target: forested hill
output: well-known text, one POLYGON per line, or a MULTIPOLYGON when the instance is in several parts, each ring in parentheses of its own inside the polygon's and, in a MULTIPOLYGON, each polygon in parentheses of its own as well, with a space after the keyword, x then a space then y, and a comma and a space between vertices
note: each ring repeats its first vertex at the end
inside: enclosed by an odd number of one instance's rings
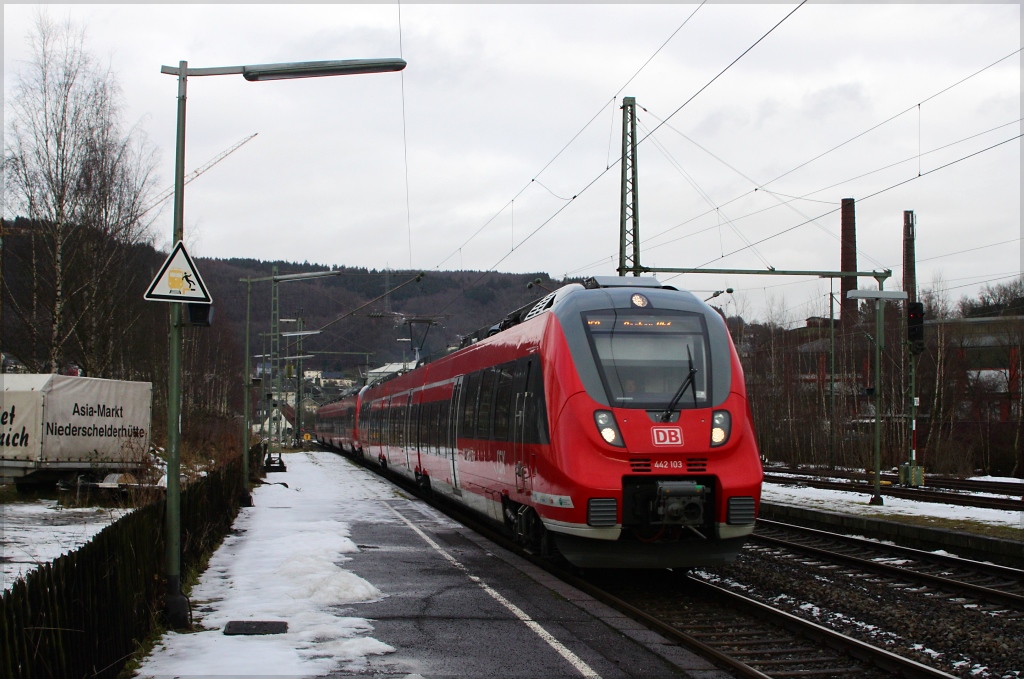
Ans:
MULTIPOLYGON (((365 355, 324 352, 372 352, 371 365, 403 359, 403 351, 411 359, 410 343, 397 340, 411 337, 405 318, 433 317, 438 324, 430 327, 422 353, 426 356, 458 340, 461 336, 501 320, 509 312, 545 295, 545 289, 526 286, 539 277, 546 289, 555 286, 544 273, 515 274, 468 271, 428 271, 419 282, 411 282, 421 271, 393 270, 388 272, 372 269, 252 259, 196 259, 196 264, 215 301, 214 323, 230 326, 232 336, 244 339, 247 285, 239 279, 270 276, 275 265, 280 275, 332 270, 341 271, 340 275, 303 281, 281 282, 279 288, 281 318, 302 318, 304 329, 324 329, 321 335, 303 339, 303 353, 320 354, 303 362, 306 368, 335 371, 366 363, 365 355), (333 323, 337 318, 354 311, 352 315, 333 323), (381 298, 360 310, 356 310, 377 298, 381 298), (383 298, 388 289, 395 291, 383 298)), ((271 313, 271 283, 267 282, 252 283, 250 335, 254 354, 262 353, 259 333, 269 332, 271 313)), ((428 326, 415 323, 412 340, 419 344, 428 326)), ((282 323, 282 331, 294 330, 295 323, 282 323)))
MULTIPOLYGON (((302 318, 304 329, 324 329, 323 334, 305 339, 302 351, 319 355, 303 363, 306 368, 339 371, 367 363, 380 364, 412 356, 412 343, 396 341, 410 336, 407 317, 436 317, 437 325, 431 327, 421 353, 429 356, 464 335, 501 320, 507 313, 547 294, 542 287, 527 288, 528 283, 540 277, 545 288, 556 287, 544 273, 427 272, 419 282, 411 282, 421 271, 385 271, 325 264, 196 257, 194 262, 214 301, 213 327, 189 329, 186 333, 186 355, 196 354, 190 369, 207 375, 222 370, 236 374, 243 359, 247 284, 240 279, 270 277, 276 265, 280 275, 337 270, 339 276, 279 283, 281 318, 302 318)), ((162 385, 167 358, 168 305, 142 300, 145 292, 167 255, 142 242, 126 246, 96 229, 77 227, 59 241, 50 223, 21 219, 3 221, 2 293, 0 305, 3 355, 32 372, 79 370, 87 376, 149 380, 162 385), (59 259, 56 243, 64 242, 59 259)), ((250 355, 262 354, 260 333, 270 332, 272 286, 269 280, 251 283, 250 355)), ((414 338, 418 344, 428 326, 414 325, 414 338)), ((282 331, 295 330, 295 324, 282 323, 282 331)))

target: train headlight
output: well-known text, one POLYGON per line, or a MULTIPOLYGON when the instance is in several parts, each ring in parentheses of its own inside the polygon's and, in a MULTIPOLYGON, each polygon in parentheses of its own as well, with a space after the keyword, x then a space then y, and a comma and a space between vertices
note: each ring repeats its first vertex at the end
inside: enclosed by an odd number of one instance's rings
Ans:
POLYGON ((602 438, 611 445, 618 447, 624 447, 624 443, 613 414, 609 411, 600 410, 594 413, 594 417, 597 428, 602 438))
POLYGON ((711 446, 716 447, 723 445, 728 441, 731 429, 731 417, 728 411, 720 410, 714 412, 712 417, 711 446))

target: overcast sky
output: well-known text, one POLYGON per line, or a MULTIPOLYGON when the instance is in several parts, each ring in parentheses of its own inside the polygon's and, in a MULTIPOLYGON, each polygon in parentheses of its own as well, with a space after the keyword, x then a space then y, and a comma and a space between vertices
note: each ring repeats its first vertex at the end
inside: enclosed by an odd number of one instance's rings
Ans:
MULTIPOLYGON (((669 118, 638 150, 642 261, 646 266, 839 270, 839 201, 855 197, 861 271, 890 266, 900 280, 903 210, 917 211, 918 278, 924 286, 941 274, 952 298, 975 294, 983 282, 1004 282, 1021 272, 1020 210, 1021 16, 1019 4, 953 5, 805 4, 684 107, 687 101, 797 6, 793 4, 707 4, 438 5, 408 4, 399 5, 48 5, 50 16, 83 24, 92 51, 110 63, 123 89, 128 122, 139 124, 159 152, 159 187, 173 183, 176 81, 159 68, 186 59, 191 67, 402 56, 409 66, 399 73, 254 83, 235 75, 189 79, 186 170, 196 169, 253 132, 259 135, 188 186, 185 199, 185 239, 193 256, 280 259, 373 268, 544 271, 554 275, 612 275, 617 265, 621 96, 636 96, 641 136, 669 118), (803 164, 906 110, 896 118, 808 164, 803 164)), ((703 292, 735 287, 726 312, 764 318, 768 307, 793 320, 827 312, 828 281, 757 276, 684 275, 670 283, 703 292)), ((4 6, 4 98, 26 49, 35 5, 4 6)), ((170 245, 170 201, 152 226, 158 246, 170 245)))

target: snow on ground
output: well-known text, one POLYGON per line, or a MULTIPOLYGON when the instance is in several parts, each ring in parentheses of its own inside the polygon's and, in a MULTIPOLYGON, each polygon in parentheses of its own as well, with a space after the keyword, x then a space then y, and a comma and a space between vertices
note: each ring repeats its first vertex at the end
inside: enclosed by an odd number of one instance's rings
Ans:
POLYGON ((0 578, 4 590, 10 589, 17 580, 36 568, 80 547, 90 541, 94 535, 125 514, 127 510, 95 508, 76 508, 72 509, 61 507, 56 500, 31 500, 0 504, 0 578))
POLYGON ((138 670, 138 677, 232 675, 322 676, 336 670, 359 671, 368 655, 392 652, 393 648, 370 637, 373 627, 366 619, 342 616, 331 607, 381 598, 377 587, 340 566, 359 548, 348 538, 351 521, 392 522, 397 521, 381 500, 396 497, 393 487, 335 454, 323 452, 285 454, 288 472, 269 474, 267 484, 254 489, 254 507, 242 509, 234 524, 234 531, 217 551, 190 596, 198 632, 181 634, 168 632, 138 670), (288 633, 260 636, 224 636, 223 627, 230 620, 287 621, 288 633))
POLYGON ((867 493, 765 483, 762 488, 762 499, 767 502, 839 513, 881 515, 882 519, 888 516, 912 515, 975 521, 986 524, 1017 527, 1024 530, 1024 512, 970 507, 912 500, 883 495, 884 506, 874 506, 867 504, 870 497, 867 493))

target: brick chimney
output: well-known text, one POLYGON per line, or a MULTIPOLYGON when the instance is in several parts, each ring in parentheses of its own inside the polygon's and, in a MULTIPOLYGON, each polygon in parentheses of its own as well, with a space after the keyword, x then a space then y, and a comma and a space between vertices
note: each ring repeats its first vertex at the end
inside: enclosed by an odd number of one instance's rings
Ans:
POLYGON ((907 303, 917 302, 916 293, 916 261, 915 250, 916 228, 916 216, 914 211, 904 211, 904 226, 903 271, 903 289, 908 294, 907 303))
MULTIPOLYGON (((855 202, 853 198, 843 198, 841 205, 841 271, 857 271, 855 211, 855 202)), ((856 290, 858 286, 856 277, 842 277, 841 282, 840 326, 846 328, 856 320, 857 300, 847 300, 847 291, 856 290)))

